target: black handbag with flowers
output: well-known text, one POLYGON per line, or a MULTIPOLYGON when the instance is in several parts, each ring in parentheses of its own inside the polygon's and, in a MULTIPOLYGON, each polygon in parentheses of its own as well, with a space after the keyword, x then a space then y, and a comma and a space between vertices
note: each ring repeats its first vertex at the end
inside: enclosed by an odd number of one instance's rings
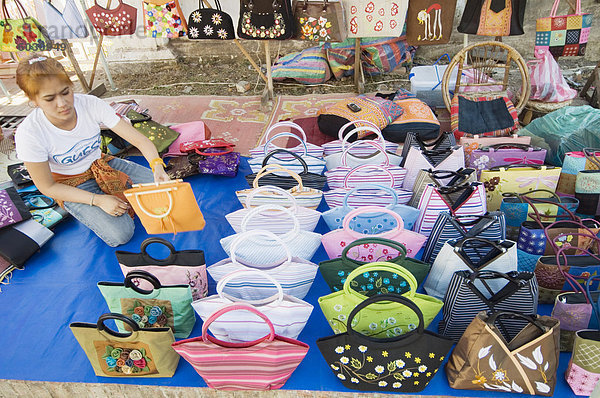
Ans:
POLYGON ((237 31, 238 37, 245 39, 256 40, 285 40, 293 37, 295 24, 290 0, 240 0, 240 14, 238 22, 237 31))
POLYGON ((418 307, 409 299, 397 294, 383 294, 368 298, 353 309, 348 318, 348 332, 318 339, 317 345, 326 362, 345 387, 355 390, 368 391, 384 391, 406 393, 420 392, 424 389, 437 372, 452 346, 452 341, 433 332, 424 330, 423 314, 418 307), (362 309, 372 304, 391 301, 399 303, 407 307, 407 311, 414 311, 420 320, 417 328, 403 335, 391 338, 376 338, 363 335, 353 330, 351 326, 354 318, 362 309))
POLYGON ((191 13, 188 22, 188 39, 211 39, 230 40, 235 39, 235 30, 231 16, 222 11, 219 0, 215 0, 216 9, 205 7, 203 0, 199 0, 199 8, 191 13))

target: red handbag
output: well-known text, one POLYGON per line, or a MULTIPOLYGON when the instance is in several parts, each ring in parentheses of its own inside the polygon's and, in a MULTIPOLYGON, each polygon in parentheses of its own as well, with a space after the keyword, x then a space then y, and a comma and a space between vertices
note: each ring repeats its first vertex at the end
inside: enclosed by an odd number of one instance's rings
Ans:
POLYGON ((126 4, 119 0, 119 5, 113 9, 107 9, 102 7, 94 0, 94 5, 85 11, 95 29, 102 35, 107 36, 131 35, 135 33, 137 24, 137 9, 130 5, 126 4))

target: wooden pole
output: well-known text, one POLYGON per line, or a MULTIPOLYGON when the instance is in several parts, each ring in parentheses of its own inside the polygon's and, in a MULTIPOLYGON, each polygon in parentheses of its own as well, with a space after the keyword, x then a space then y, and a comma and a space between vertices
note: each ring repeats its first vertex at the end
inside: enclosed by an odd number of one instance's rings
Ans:
POLYGON ((234 39, 234 43, 235 43, 242 53, 251 64, 258 73, 265 83, 268 84, 268 80, 266 76, 264 74, 261 69, 254 61, 249 53, 244 49, 239 40, 238 38, 234 39))
MULTIPOLYGON (((100 54, 102 50, 102 44, 104 36, 104 35, 100 34, 100 37, 98 42, 97 49, 95 57, 92 71, 90 79, 90 84, 89 82, 90 87, 93 87, 93 84, 96 72, 98 62, 100 54)), ((110 6, 110 0, 109 0, 107 8, 110 6)))
POLYGON ((272 76, 271 67, 271 60, 270 49, 269 40, 265 40, 264 43, 264 47, 266 55, 267 80, 267 87, 269 98, 272 99, 274 98, 274 92, 272 76))
POLYGON ((90 87, 87 82, 85 77, 72 50, 71 44, 66 39, 62 39, 61 41, 65 47, 65 52, 71 63, 85 92, 90 92, 90 87))
POLYGON ((364 91, 364 84, 362 81, 362 74, 361 51, 361 38, 355 38, 355 51, 354 74, 354 80, 356 92, 361 95, 364 91))

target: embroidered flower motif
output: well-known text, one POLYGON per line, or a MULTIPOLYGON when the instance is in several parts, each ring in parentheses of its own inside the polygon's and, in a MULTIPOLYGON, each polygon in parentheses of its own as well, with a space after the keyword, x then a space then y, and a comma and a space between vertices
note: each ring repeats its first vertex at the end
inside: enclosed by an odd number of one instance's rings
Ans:
POLYGON ((136 314, 132 314, 132 319, 137 323, 141 323, 142 321, 142 317, 139 316, 141 315, 136 314))
POLYGON ((345 347, 346 350, 348 350, 352 347, 348 344, 346 344, 345 347))
POLYGON ((336 312, 341 312, 343 308, 344 307, 340 304, 337 304, 333 307, 336 312))
POLYGON ((385 381, 381 381, 377 384, 381 387, 386 387, 388 383, 385 381))
POLYGON ((362 353, 366 352, 368 348, 366 346, 362 345, 358 347, 358 350, 362 353))
POLYGON ((425 372, 427 370, 427 366, 423 365, 422 365, 418 367, 418 371, 421 373, 425 372))
POLYGON ((412 376, 412 372, 410 370, 406 370, 402 372, 402 375, 407 378, 410 378, 412 376))
POLYGON ((144 307, 140 306, 134 308, 134 314, 136 314, 141 317, 144 316, 144 307))
POLYGON ((213 24, 217 25, 221 24, 222 20, 222 16, 220 14, 216 14, 216 13, 212 15, 211 19, 213 24))
POLYGON ((337 377, 342 380, 345 380, 346 378, 346 376, 340 373, 336 375, 338 376, 337 377))
POLYGON ((391 325, 395 325, 396 323, 396 319, 392 317, 389 317, 387 320, 388 324, 391 325))
POLYGON ((357 378, 353 377, 351 379, 352 384, 353 383, 354 383, 358 384, 359 382, 359 380, 357 378))
POLYGON ((373 322, 369 324, 369 329, 374 330, 376 330, 378 327, 377 323, 373 322))
POLYGON ((388 352, 384 350, 383 352, 382 350, 382 356, 384 357, 388 357, 388 352))
POLYGON ((142 359, 143 357, 142 353, 138 350, 132 350, 129 355, 129 359, 133 360, 134 361, 142 359))
POLYGON ((349 358, 344 356, 340 358, 340 362, 343 364, 348 364, 349 362, 349 358))
POLYGON ((342 354, 344 352, 344 348, 341 346, 337 346, 339 347, 336 347, 334 351, 338 354, 342 354))
POLYGON ((203 30, 205 34, 205 35, 210 36, 212 35, 214 31, 211 25, 206 25, 203 30))
POLYGON ((337 371, 338 369, 339 371, 339 367, 338 367, 333 364, 330 365, 332 369, 337 371))
POLYGON ((497 382, 504 382, 506 379, 507 381, 507 373, 506 371, 501 369, 497 369, 494 373, 493 371, 493 380, 497 382))
POLYGON ((120 348, 116 348, 112 350, 110 354, 112 358, 116 359, 115 360, 119 359, 122 352, 122 349, 120 348))
POLYGON ((370 356, 367 356, 366 359, 368 362, 372 362, 373 360, 374 359, 370 356))
POLYGON ((117 361, 111 356, 112 357, 106 357, 105 360, 108 366, 108 367, 112 367, 116 366, 117 361))
POLYGON ((198 38, 199 36, 199 30, 195 27, 190 27, 188 33, 191 38, 198 38))
POLYGON ((407 358, 411 358, 412 356, 413 355, 409 352, 405 352, 405 357, 407 358))
POLYGON ((429 358, 433 358, 431 359, 435 358, 435 353, 429 353, 429 358))
POLYGON ((400 388, 402 385, 402 383, 398 382, 394 382, 392 385, 393 388, 400 388))
POLYGON ((402 360, 396 360, 395 362, 397 367, 400 369, 404 368, 405 364, 406 363, 402 360))
POLYGON ((141 369, 142 369, 146 366, 146 362, 144 358, 141 359, 136 361, 133 361, 133 364, 137 367, 141 369))
POLYGON ((421 362, 421 358, 419 357, 415 357, 414 359, 415 363, 420 364, 421 362))
POLYGON ((131 374, 132 372, 132 368, 128 366, 124 365, 126 366, 121 367, 121 371, 125 374, 131 374))

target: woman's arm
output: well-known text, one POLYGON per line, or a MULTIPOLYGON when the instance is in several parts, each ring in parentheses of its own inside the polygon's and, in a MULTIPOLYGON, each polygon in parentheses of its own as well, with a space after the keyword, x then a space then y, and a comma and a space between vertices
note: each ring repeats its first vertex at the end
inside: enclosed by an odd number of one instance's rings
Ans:
MULTIPOLYGON (((160 158, 155 145, 148 138, 138 131, 129 123, 122 119, 111 130, 140 150, 140 151, 149 164, 152 164, 152 161, 160 158)), ((156 182, 165 181, 169 181, 170 179, 164 170, 162 163, 154 163, 153 167, 154 169, 154 177, 156 182)))
POLYGON ((24 164, 38 190, 43 194, 52 198, 63 201, 82 203, 99 207, 107 213, 115 216, 119 216, 126 212, 129 208, 129 204, 113 195, 98 194, 94 194, 78 188, 55 182, 50 169, 48 162, 24 162, 24 164))

